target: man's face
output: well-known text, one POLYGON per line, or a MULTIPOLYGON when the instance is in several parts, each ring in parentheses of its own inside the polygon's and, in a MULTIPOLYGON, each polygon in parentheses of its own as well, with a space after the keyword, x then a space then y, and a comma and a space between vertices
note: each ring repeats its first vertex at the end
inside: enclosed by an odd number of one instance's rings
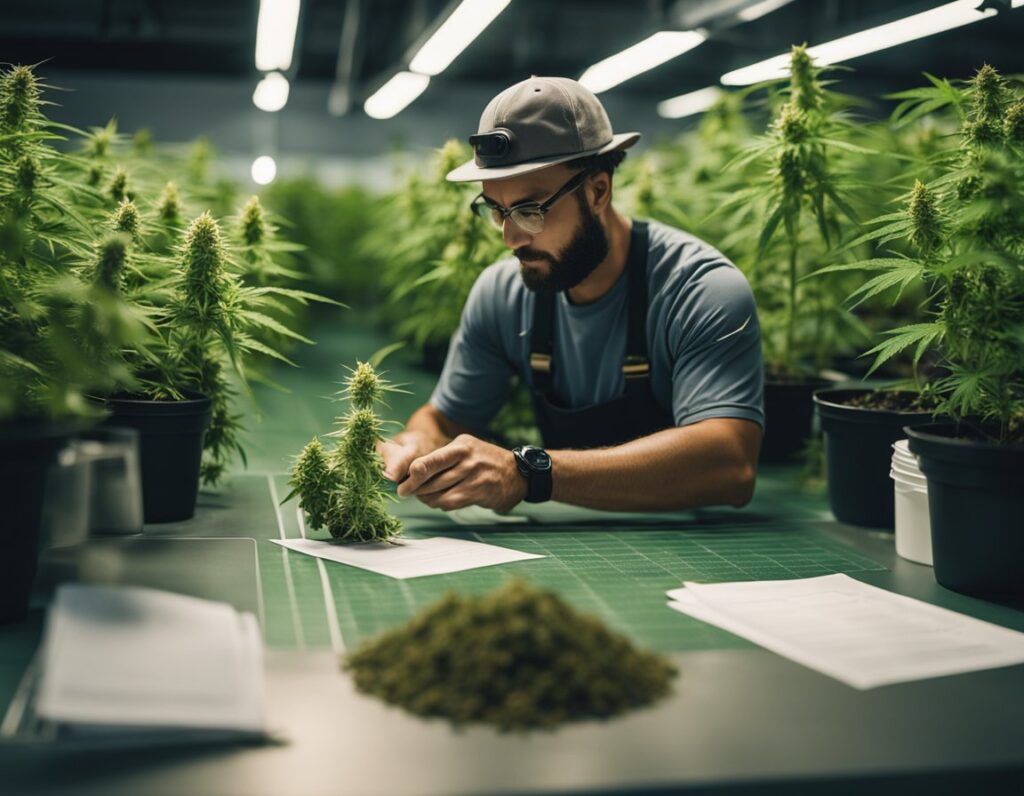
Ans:
MULTIPOLYGON (((587 182, 582 187, 558 200, 545 215, 543 231, 535 235, 526 232, 510 219, 504 220, 503 240, 520 262, 520 272, 526 287, 532 291, 563 291, 574 287, 584 280, 608 255, 608 241, 601 221, 591 210, 586 198, 587 182)), ((528 174, 504 180, 483 181, 483 196, 506 209, 525 202, 543 203, 577 173, 566 165, 560 164, 528 174)))

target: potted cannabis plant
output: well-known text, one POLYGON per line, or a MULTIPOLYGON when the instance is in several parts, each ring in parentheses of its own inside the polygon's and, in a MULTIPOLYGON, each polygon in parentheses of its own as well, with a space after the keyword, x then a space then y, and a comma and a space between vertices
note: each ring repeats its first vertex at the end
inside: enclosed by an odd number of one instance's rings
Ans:
POLYGON ((1020 519, 1024 504, 1024 336, 1024 187, 1024 92, 985 65, 963 90, 938 79, 912 97, 918 107, 956 107, 962 116, 957 148, 937 157, 937 175, 927 183, 916 181, 903 211, 876 218, 863 238, 882 244, 903 240, 910 250, 839 267, 877 272, 856 291, 861 296, 922 283, 927 297, 924 320, 894 328, 872 351, 876 366, 910 350, 915 365, 928 356, 936 362, 929 380, 911 385, 923 396, 918 405, 952 422, 924 423, 927 417, 917 414, 903 429, 928 481, 935 574, 940 583, 956 590, 980 594, 1024 594, 1018 566, 1024 547, 1020 519))
MULTIPOLYGON (((275 286, 244 285, 217 221, 206 211, 191 222, 173 256, 164 258, 151 252, 138 252, 141 261, 150 263, 144 279, 134 282, 130 273, 114 284, 149 320, 150 338, 144 347, 123 354, 141 388, 131 394, 109 395, 105 401, 113 423, 138 429, 140 436, 145 521, 166 522, 187 519, 193 515, 200 480, 210 486, 220 483, 234 454, 245 455, 239 441, 241 417, 236 404, 240 392, 248 390, 248 374, 258 357, 290 361, 266 341, 267 333, 304 342, 312 342, 265 312, 282 306, 282 301, 302 302, 325 299, 305 291, 275 286)), ((112 224, 124 229, 125 204, 116 211, 112 224)), ((136 229, 135 241, 145 240, 147 235, 136 229)))
POLYGON ((387 512, 385 499, 392 498, 382 474, 383 464, 375 445, 381 438, 382 422, 375 412, 375 404, 383 402, 387 393, 401 391, 376 372, 375 367, 387 352, 386 348, 368 362, 359 362, 346 378, 340 396, 349 403, 349 410, 340 420, 337 443, 333 450, 327 450, 317 436, 307 444, 293 466, 290 483, 292 490, 283 502, 296 496, 311 528, 315 530, 326 528, 333 539, 356 542, 386 542, 402 532, 401 522, 387 512))
MULTIPOLYGON (((914 348, 924 343, 909 362, 909 377, 883 388, 866 387, 819 390, 814 397, 825 441, 829 500, 836 519, 852 524, 891 530, 894 526, 894 494, 890 471, 893 443, 905 437, 904 427, 929 423, 940 404, 927 377, 933 363, 921 360, 928 347, 928 338, 894 349, 887 342, 867 352, 878 355, 865 376, 870 377, 887 364, 914 354, 914 348)), ((896 198, 904 207, 866 222, 870 230, 857 235, 844 249, 872 245, 878 257, 823 268, 813 276, 843 272, 878 272, 858 286, 846 300, 851 310, 888 296, 892 304, 887 320, 910 298, 909 309, 902 310, 908 326, 920 321, 920 308, 935 301, 920 279, 923 259, 928 258, 935 243, 939 215, 932 196, 918 178, 912 190, 896 198)), ((946 130, 951 141, 959 123, 955 111, 963 112, 964 94, 948 81, 928 76, 931 85, 889 95, 899 102, 885 127, 875 127, 876 134, 884 137, 889 157, 873 157, 865 166, 873 183, 901 182, 905 187, 908 175, 929 180, 939 177, 958 154, 935 134, 937 130, 946 130)))
POLYGON ((734 255, 748 277, 757 302, 765 361, 765 396, 766 430, 761 452, 762 462, 788 461, 806 445, 813 416, 812 392, 830 383, 818 375, 844 347, 867 335, 858 319, 842 307, 837 279, 805 281, 801 278, 822 266, 830 251, 839 244, 843 225, 856 219, 850 196, 854 186, 848 163, 850 154, 863 155, 864 149, 851 142, 853 124, 846 115, 847 99, 828 89, 804 47, 792 48, 789 82, 782 90, 770 129, 728 167, 734 169, 759 168, 753 184, 735 191, 721 209, 746 229, 756 225, 759 231, 748 235, 746 250, 734 255))
POLYGON ((133 343, 140 331, 139 322, 105 287, 88 276, 122 248, 125 242, 115 234, 93 246, 89 227, 75 207, 81 190, 66 180, 67 158, 52 145, 62 134, 40 111, 42 85, 30 67, 16 66, 0 72, 0 475, 5 497, 0 513, 4 554, 0 558, 0 622, 17 621, 26 613, 35 570, 46 473, 55 455, 73 433, 94 415, 84 395, 92 389, 111 389, 128 381, 128 374, 107 355, 112 348, 133 343))
POLYGON ((901 345, 936 345, 945 372, 934 382, 943 412, 956 422, 907 428, 911 449, 928 481, 935 572, 938 583, 966 594, 1024 596, 1024 578, 1020 578, 1020 563, 1024 558, 1024 384, 1024 91, 1018 83, 1012 85, 987 64, 978 71, 967 90, 968 110, 961 132, 959 156, 947 173, 928 186, 938 210, 921 263, 921 275, 930 285, 936 309, 931 321, 914 327, 894 330, 883 353, 901 345))

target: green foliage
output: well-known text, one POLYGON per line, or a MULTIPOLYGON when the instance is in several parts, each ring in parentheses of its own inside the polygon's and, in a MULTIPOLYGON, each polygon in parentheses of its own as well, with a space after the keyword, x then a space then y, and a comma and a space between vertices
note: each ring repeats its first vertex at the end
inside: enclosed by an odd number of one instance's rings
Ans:
POLYGON ((748 187, 738 189, 722 206, 722 211, 746 231, 756 222, 760 230, 732 254, 748 276, 758 304, 766 368, 775 377, 791 378, 826 367, 859 338, 867 338, 861 323, 841 305, 840 281, 833 277, 803 282, 803 277, 821 267, 841 240, 845 226, 856 222, 854 164, 872 152, 856 142, 855 128, 849 114, 850 100, 829 89, 803 46, 793 46, 790 64, 790 77, 767 133, 756 140, 729 167, 756 169, 748 187))
POLYGON ((372 364, 360 361, 354 370, 350 370, 339 396, 348 402, 350 408, 339 420, 339 441, 334 451, 328 453, 318 438, 314 438, 296 459, 289 482, 292 489, 285 502, 298 494, 300 507, 306 514, 312 529, 326 528, 333 538, 357 542, 378 542, 391 540, 402 532, 401 522, 387 512, 386 500, 390 495, 382 474, 383 462, 376 449, 377 442, 382 439, 382 422, 374 411, 375 404, 383 402, 388 393, 401 391, 378 374, 372 364))
POLYGON ((384 201, 364 188, 354 185, 332 190, 312 177, 277 179, 263 191, 262 198, 267 208, 288 221, 284 225, 288 239, 303 247, 290 253, 294 269, 300 272, 313 290, 359 307, 375 306, 382 300, 386 292, 380 276, 385 254, 374 245, 367 245, 367 239, 376 224, 387 225, 390 221, 386 214, 377 212, 379 205, 384 201))
POLYGON ((918 282, 926 289, 925 320, 890 329, 885 340, 867 352, 876 356, 875 367, 905 351, 912 351, 915 364, 931 351, 940 364, 929 390, 939 398, 938 411, 962 421, 980 419, 996 429, 993 438, 1007 443, 1019 435, 1024 407, 1024 150, 1018 128, 1023 91, 986 64, 964 88, 929 77, 933 88, 899 95, 906 98, 893 115, 895 122, 947 104, 960 110, 959 146, 937 158, 938 174, 927 183, 918 180, 904 200, 905 210, 875 218, 860 239, 882 245, 902 241, 911 253, 825 269, 851 268, 878 272, 853 294, 872 295, 918 282))
POLYGON ((344 660, 358 689, 420 716, 446 718, 455 724, 480 723, 494 726, 503 731, 551 730, 566 722, 609 718, 653 703, 668 695, 676 669, 660 655, 636 649, 629 639, 607 628, 599 619, 579 613, 552 592, 536 588, 521 580, 511 580, 483 597, 449 594, 413 618, 408 624, 364 643, 344 660))
POLYGON ((0 73, 0 420, 43 419, 95 415, 97 410, 86 400, 86 394, 112 390, 132 383, 127 370, 116 363, 115 351, 138 343, 142 332, 141 320, 120 301, 115 290, 127 265, 125 242, 117 236, 94 240, 94 228, 81 209, 93 192, 87 185, 74 183, 74 160, 54 147, 70 130, 53 125, 44 115, 43 85, 31 67, 13 66, 0 73))

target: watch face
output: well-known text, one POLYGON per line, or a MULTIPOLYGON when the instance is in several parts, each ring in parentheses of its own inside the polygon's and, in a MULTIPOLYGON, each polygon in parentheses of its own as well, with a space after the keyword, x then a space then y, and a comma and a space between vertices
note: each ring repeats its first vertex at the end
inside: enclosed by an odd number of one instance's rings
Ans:
POLYGON ((531 447, 523 450, 523 456, 530 466, 538 470, 545 470, 551 468, 551 460, 547 452, 539 448, 531 447))

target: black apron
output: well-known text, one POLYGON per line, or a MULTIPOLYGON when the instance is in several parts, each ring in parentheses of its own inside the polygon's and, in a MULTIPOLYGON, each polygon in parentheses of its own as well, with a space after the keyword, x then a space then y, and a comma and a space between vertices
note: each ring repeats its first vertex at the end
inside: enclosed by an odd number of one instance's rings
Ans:
POLYGON ((646 268, 648 253, 648 228, 645 222, 633 221, 626 267, 628 306, 626 356, 622 368, 625 378, 625 392, 613 400, 579 409, 571 409, 560 406, 552 393, 554 363, 552 357, 556 294, 548 292, 537 292, 532 325, 530 363, 534 386, 532 392, 537 423, 546 447, 553 449, 574 449, 613 446, 674 426, 673 418, 655 399, 651 390, 645 330, 648 287, 646 268))

